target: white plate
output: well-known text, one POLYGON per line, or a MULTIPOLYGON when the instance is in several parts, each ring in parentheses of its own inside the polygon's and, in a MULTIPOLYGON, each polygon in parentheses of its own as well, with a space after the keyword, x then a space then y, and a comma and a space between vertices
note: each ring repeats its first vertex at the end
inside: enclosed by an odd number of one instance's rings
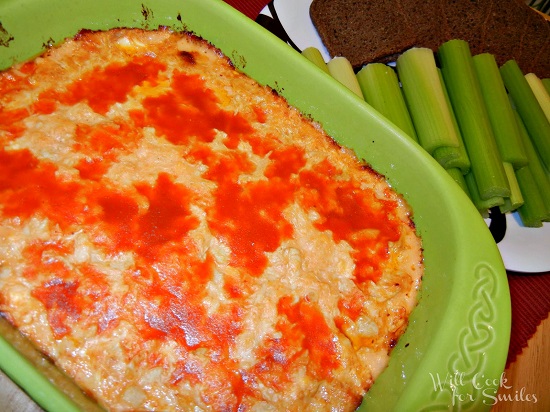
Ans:
POLYGON ((550 271, 550 224, 545 222, 542 228, 528 228, 523 226, 517 213, 506 214, 506 230, 505 237, 497 244, 507 270, 526 273, 534 273, 550 271))
MULTIPOLYGON (((542 228, 527 228, 522 225, 517 213, 506 215, 506 225, 504 238, 498 242, 498 247, 507 270, 524 273, 534 273, 550 271, 550 223, 545 223, 542 228)), ((309 16, 309 7, 312 0, 274 0, 261 11, 261 15, 267 16, 275 19, 271 24, 279 24, 290 40, 292 45, 300 51, 308 47, 315 47, 320 50, 326 62, 331 58, 323 44, 309 16)), ((491 220, 486 218, 486 223, 490 226, 491 220)))

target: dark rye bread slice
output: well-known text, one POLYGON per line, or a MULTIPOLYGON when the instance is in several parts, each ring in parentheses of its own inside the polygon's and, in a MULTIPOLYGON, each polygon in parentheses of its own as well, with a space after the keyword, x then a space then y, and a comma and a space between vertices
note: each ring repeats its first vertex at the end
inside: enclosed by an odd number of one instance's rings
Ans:
MULTIPOLYGON (((498 6, 494 0, 448 0, 443 2, 443 12, 441 18, 447 30, 444 36, 444 40, 455 39, 460 39, 468 41, 472 54, 477 54, 485 51, 484 46, 483 33, 485 24, 493 8, 498 6), (473 37, 472 33, 478 33, 473 37)), ((408 1, 404 0, 405 4, 408 1)))
POLYGON ((495 56, 495 59, 500 66, 508 60, 517 58, 525 26, 529 24, 528 22, 530 13, 525 13, 525 4, 522 4, 517 1, 508 1, 504 7, 491 10, 484 28, 484 37, 485 47, 484 51, 488 51, 495 56))
POLYGON ((447 40, 459 38, 468 42, 473 54, 488 52, 494 55, 499 65, 510 59, 515 59, 524 73, 533 72, 540 77, 550 77, 549 58, 550 22, 526 5, 524 0, 412 0, 313 0, 310 10, 310 16, 325 46, 332 57, 340 55, 348 58, 356 70, 366 63, 375 62, 387 62, 396 59, 400 53, 411 47, 428 47, 435 51, 447 40))
POLYGON ((323 43, 332 57, 343 56, 349 60, 353 67, 357 69, 367 63, 374 61, 382 61, 390 56, 394 56, 415 45, 416 41, 415 34, 407 23, 406 15, 395 1, 386 1, 378 2, 351 0, 314 0, 310 7, 310 17, 323 43))
POLYGON ((435 50, 446 39, 448 28, 445 22, 441 18, 446 0, 407 0, 407 2, 399 2, 404 6, 406 6, 406 10, 414 10, 414 12, 407 12, 406 15, 407 24, 415 34, 416 40, 415 47, 426 47, 435 50), (433 22, 441 22, 441 24, 433 24, 433 22))
POLYGON ((549 29, 546 41, 543 41, 539 48, 539 50, 537 54, 530 64, 532 65, 523 71, 526 73, 532 72, 537 74, 541 78, 550 78, 550 31, 549 29))
POLYGON ((519 45, 516 59, 519 65, 525 73, 532 72, 536 72, 539 77, 544 78, 550 77, 549 63, 550 57, 548 45, 550 41, 550 21, 543 19, 536 11, 529 14, 526 26, 524 27, 520 45, 519 45))

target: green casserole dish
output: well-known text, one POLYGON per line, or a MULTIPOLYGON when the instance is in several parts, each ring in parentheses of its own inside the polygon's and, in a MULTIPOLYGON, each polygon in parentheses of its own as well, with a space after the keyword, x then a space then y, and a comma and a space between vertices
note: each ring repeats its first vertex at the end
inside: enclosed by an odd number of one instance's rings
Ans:
MULTIPOLYGON (((305 114, 318 121, 337 142, 353 149, 357 155, 386 177, 392 186, 407 199, 413 210, 415 223, 423 242, 426 269, 418 305, 411 316, 409 326, 392 353, 389 365, 365 397, 361 410, 386 411, 489 410, 493 403, 507 356, 511 322, 510 299, 505 269, 497 247, 484 221, 458 186, 431 157, 378 113, 287 45, 233 8, 219 0, 0 0, 0 69, 4 69, 16 62, 29 59, 82 29, 96 30, 117 27, 137 27, 155 29, 160 25, 193 32, 220 48, 233 62, 238 69, 274 89, 305 114)), ((44 409, 56 412, 78 410, 82 408, 45 376, 38 364, 19 352, 12 333, 4 332, 0 338, 0 368, 27 392, 44 409)))

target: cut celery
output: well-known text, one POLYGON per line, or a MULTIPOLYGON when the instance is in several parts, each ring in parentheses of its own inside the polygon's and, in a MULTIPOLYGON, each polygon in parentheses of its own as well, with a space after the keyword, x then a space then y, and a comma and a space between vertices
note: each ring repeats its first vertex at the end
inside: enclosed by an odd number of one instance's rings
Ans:
POLYGON ((302 55, 328 74, 329 74, 329 71, 326 63, 321 53, 318 48, 312 47, 307 47, 302 51, 302 55))
POLYGON ((481 199, 477 183, 474 175, 472 171, 463 176, 467 185, 471 200, 474 205, 483 216, 485 216, 491 208, 504 205, 505 202, 504 197, 499 196, 495 196, 487 199, 481 199))
POLYGON ((364 98, 354 71, 352 66, 348 59, 339 55, 338 57, 335 57, 328 61, 327 67, 331 76, 337 80, 357 95, 363 99, 364 98))
POLYGON ((514 113, 497 64, 494 56, 488 53, 484 53, 473 56, 474 67, 479 80, 480 87, 496 142, 503 161, 511 163, 516 169, 527 165, 527 156, 523 147, 520 136, 514 113))
POLYGON ((516 171, 516 177, 524 199, 524 204, 517 209, 520 218, 524 226, 536 228, 542 227, 544 221, 550 220, 550 176, 541 161, 539 154, 536 149, 520 114, 514 109, 514 113, 519 129, 520 133, 528 158, 528 165, 516 171))
POLYGON ((433 51, 427 48, 412 48, 401 54, 396 63, 399 78, 401 82, 407 106, 409 111, 421 146, 432 155, 435 150, 442 147, 459 147, 459 141, 452 124, 451 114, 446 102, 439 78, 433 51))
POLYGON ((546 168, 550 169, 550 122, 546 117, 532 90, 517 63, 513 60, 509 60, 500 67, 500 71, 505 85, 522 120, 546 168))
POLYGON ((518 208, 519 215, 524 226, 529 227, 543 227, 543 221, 548 220, 548 214, 544 203, 538 190, 536 182, 531 172, 530 168, 527 166, 516 171, 517 179, 523 193, 527 192, 530 194, 524 197, 525 200, 523 205, 518 208))
POLYGON ((446 42, 438 48, 438 55, 442 74, 464 141, 471 163, 471 171, 474 175, 480 198, 486 200, 493 198, 502 198, 510 196, 510 189, 504 169, 502 159, 498 149, 478 81, 468 43, 462 40, 455 39, 446 42))
POLYGON ((546 117, 550 122, 550 93, 546 89, 540 78, 536 74, 532 73, 527 73, 525 77, 529 84, 546 117))
POLYGON ((550 95, 550 78, 546 78, 541 80, 548 94, 549 93, 550 95))
POLYGON ((465 166, 462 161, 460 154, 459 148, 446 146, 448 147, 439 147, 433 151, 432 156, 443 168, 448 169, 452 169, 459 168, 465 166))
POLYGON ((364 66, 356 75, 358 81, 365 100, 415 141, 418 141, 416 133, 399 84, 399 81, 395 72, 392 68, 382 63, 372 63, 364 66))
POLYGON ((453 126, 459 142, 459 146, 457 148, 451 147, 445 147, 439 148, 434 151, 433 156, 444 168, 448 169, 455 168, 459 168, 463 174, 469 173, 471 165, 455 115, 452 107, 440 69, 438 69, 438 73, 446 101, 450 111, 453 126))
POLYGON ((527 166, 530 170, 530 174, 536 183, 536 186, 532 186, 529 181, 528 184, 525 188, 520 183, 520 187, 525 202, 527 203, 531 201, 531 197, 541 197, 548 215, 550 216, 550 176, 540 160, 540 157, 530 138, 520 115, 515 110, 514 112, 515 118, 517 121, 519 127, 520 133, 528 158, 529 162, 527 166))
POLYGON ((466 194, 471 200, 471 197, 468 186, 464 177, 464 175, 460 169, 458 168, 450 168, 445 170, 447 171, 447 172, 466 194))
MULTIPOLYGON (((515 166, 508 162, 504 162, 504 167, 508 180, 511 192, 510 197, 504 199, 504 204, 500 206, 500 212, 505 213, 512 212, 519 208, 524 202, 520 187, 519 186, 515 172, 515 166)), ((514 121, 516 119, 512 118, 514 121)))

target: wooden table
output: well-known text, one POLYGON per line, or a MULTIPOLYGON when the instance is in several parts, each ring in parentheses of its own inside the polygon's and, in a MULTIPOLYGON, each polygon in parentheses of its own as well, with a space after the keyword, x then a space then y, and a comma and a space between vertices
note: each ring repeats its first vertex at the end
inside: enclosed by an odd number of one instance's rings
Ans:
POLYGON ((0 411, 7 412, 40 412, 43 410, 33 401, 14 383, 0 370, 0 411))
POLYGON ((506 369, 503 376, 507 379, 506 387, 502 386, 498 394, 501 400, 493 407, 492 412, 531 412, 550 411, 550 318, 546 318, 539 326, 536 333, 529 341, 528 345, 512 364, 506 369), (535 395, 537 402, 532 402, 535 395))

